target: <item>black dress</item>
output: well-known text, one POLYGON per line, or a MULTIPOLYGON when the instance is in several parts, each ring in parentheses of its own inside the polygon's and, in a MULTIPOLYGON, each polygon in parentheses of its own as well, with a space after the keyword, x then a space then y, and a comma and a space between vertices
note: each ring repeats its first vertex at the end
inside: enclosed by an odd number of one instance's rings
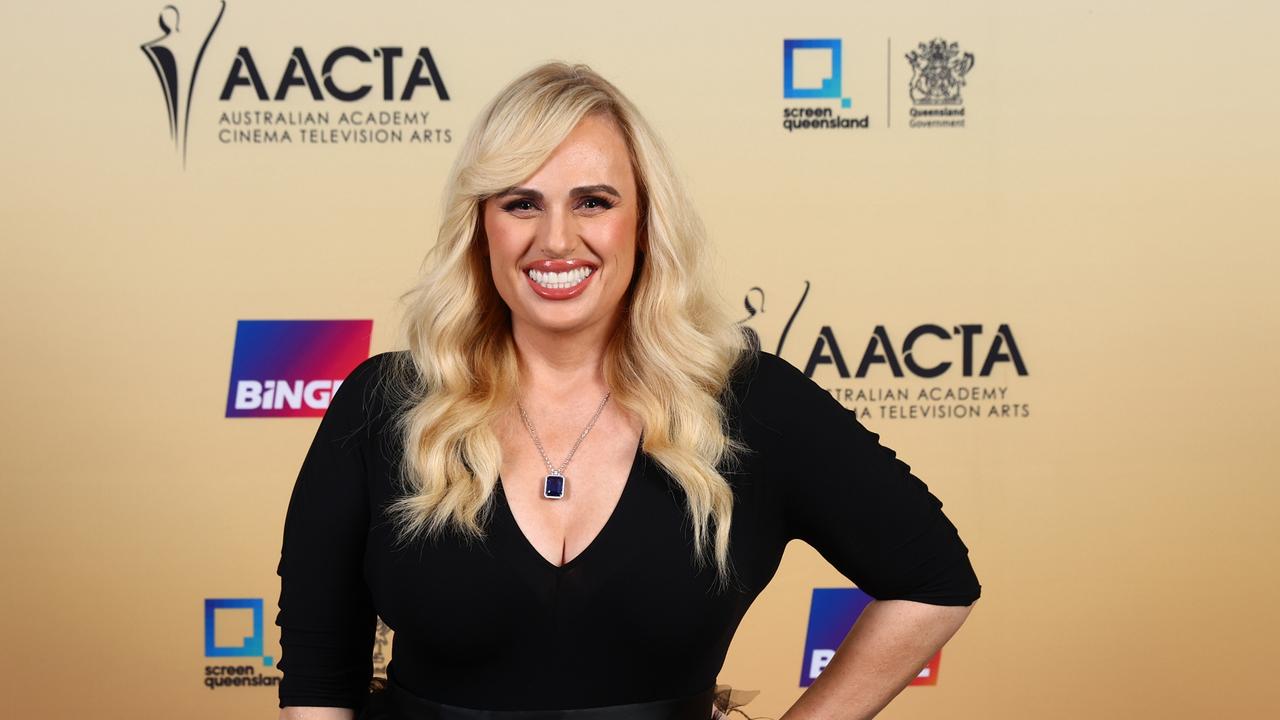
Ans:
POLYGON ((387 427, 390 416, 378 382, 394 352, 375 355, 355 368, 334 395, 301 467, 286 515, 280 564, 281 590, 276 621, 281 630, 279 705, 362 708, 368 696, 377 615, 395 632, 388 677, 398 688, 426 701, 486 710, 547 710, 619 705, 693 696, 714 686, 736 628, 751 603, 771 580, 790 539, 804 540, 861 589, 876 599, 904 599, 939 605, 969 605, 981 595, 965 544, 924 482, 847 409, 796 368, 772 354, 758 350, 733 376, 731 427, 753 450, 737 473, 725 473, 736 494, 730 548, 736 587, 716 592, 712 560, 695 569, 692 557, 692 531, 680 486, 639 448, 618 505, 595 540, 563 566, 554 566, 530 544, 517 525, 498 484, 486 542, 468 544, 452 533, 394 551, 392 529, 380 511, 392 496, 399 444, 387 427))

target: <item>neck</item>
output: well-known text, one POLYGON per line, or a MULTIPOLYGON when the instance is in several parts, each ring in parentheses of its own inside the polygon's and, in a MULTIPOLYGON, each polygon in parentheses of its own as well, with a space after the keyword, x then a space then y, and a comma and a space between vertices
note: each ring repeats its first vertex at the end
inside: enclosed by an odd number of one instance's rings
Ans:
POLYGON ((519 364, 519 381, 523 396, 531 401, 564 403, 572 401, 592 404, 608 390, 603 369, 604 353, 616 322, 601 322, 569 332, 555 332, 532 326, 512 318, 512 332, 519 364))

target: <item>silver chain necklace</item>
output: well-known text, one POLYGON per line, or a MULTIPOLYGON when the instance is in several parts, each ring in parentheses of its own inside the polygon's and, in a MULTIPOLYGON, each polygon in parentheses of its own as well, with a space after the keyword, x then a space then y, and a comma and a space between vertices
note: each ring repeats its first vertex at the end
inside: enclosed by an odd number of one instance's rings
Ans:
POLYGON ((563 462, 557 469, 548 458, 535 430, 522 405, 517 400, 517 405, 523 420, 531 436, 549 471, 544 480, 543 497, 551 499, 559 499, 565 496, 567 482, 563 472, 581 443, 596 422, 611 394, 611 390, 605 394, 589 423, 579 436, 563 462))

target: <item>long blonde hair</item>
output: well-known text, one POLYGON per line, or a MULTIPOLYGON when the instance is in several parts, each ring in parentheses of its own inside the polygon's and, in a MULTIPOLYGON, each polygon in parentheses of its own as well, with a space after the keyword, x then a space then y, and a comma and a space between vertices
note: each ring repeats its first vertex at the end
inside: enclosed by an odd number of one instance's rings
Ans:
POLYGON ((585 65, 553 62, 538 66, 512 81, 483 109, 459 151, 444 189, 443 215, 436 243, 425 257, 419 281, 399 299, 406 304, 401 331, 408 353, 398 353, 388 385, 399 391, 400 407, 392 425, 404 445, 398 476, 403 493, 387 507, 402 542, 452 526, 468 539, 483 538, 503 455, 492 424, 515 399, 518 371, 509 310, 491 281, 482 216, 483 199, 529 178, 586 115, 602 114, 614 119, 628 145, 639 196, 636 268, 622 316, 604 354, 603 372, 614 401, 643 420, 643 450, 683 488, 693 525, 696 567, 701 568, 713 519, 717 579, 723 584, 731 574, 728 547, 733 499, 731 487, 718 468, 735 468, 748 448, 730 434, 726 409, 731 373, 746 358, 750 340, 729 316, 713 289, 705 231, 661 141, 633 105, 617 88, 585 65))

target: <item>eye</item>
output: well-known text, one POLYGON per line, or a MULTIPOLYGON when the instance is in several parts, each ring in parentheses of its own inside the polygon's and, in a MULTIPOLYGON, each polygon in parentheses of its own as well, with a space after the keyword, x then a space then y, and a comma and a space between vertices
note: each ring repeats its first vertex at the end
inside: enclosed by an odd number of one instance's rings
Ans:
MULTIPOLYGON (((530 198, 517 198, 503 205, 502 209, 508 213, 517 214, 526 214, 539 209, 530 198)), ((598 196, 586 196, 580 202, 580 207, 586 210, 601 211, 612 208, 615 204, 606 198, 598 196)))
POLYGON ((582 202, 585 207, 587 203, 596 203, 595 207, 589 207, 586 209, 609 209, 613 207, 613 203, 605 198, 598 196, 586 196, 582 202))
POLYGON ((524 198, 518 198, 504 205, 502 209, 507 212, 525 212, 536 209, 531 200, 524 198))

